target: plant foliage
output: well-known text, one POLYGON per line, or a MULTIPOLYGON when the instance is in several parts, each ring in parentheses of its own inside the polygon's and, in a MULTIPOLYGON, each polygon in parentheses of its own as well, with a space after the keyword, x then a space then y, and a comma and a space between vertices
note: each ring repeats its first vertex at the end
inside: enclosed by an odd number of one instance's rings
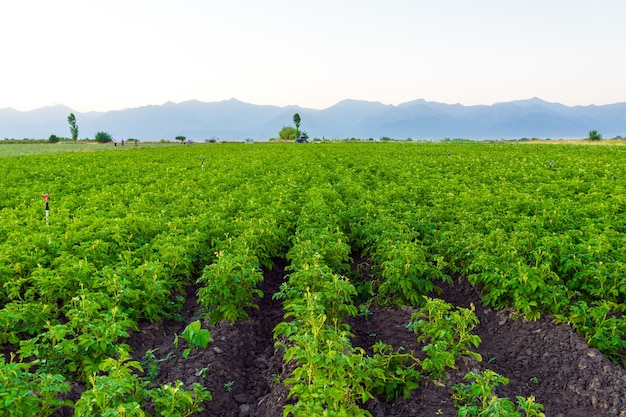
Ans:
MULTIPOLYGON (((89 152, 4 158, 0 168, 0 345, 15 355, 1 361, 2 402, 23 415, 50 415, 65 404, 67 386, 75 382, 87 388, 73 404, 77 415, 113 415, 122 407, 128 415, 188 415, 211 396, 203 387, 185 386, 173 381, 152 387, 125 341, 138 324, 179 318, 185 296, 196 296, 210 322, 246 320, 251 308, 258 308, 264 271, 280 258, 289 261, 286 280, 274 296, 282 301, 287 318, 274 329, 276 346, 293 365, 293 373, 282 378, 291 395, 284 415, 370 415, 363 405, 377 395, 392 400, 433 379, 442 379, 461 355, 480 359, 474 351, 481 339, 471 333, 478 322, 472 308, 455 308, 433 297, 442 281, 465 279, 481 288, 484 302, 496 309, 507 307, 529 321, 546 313, 571 326, 615 363, 626 365, 626 252, 622 250, 626 237, 626 155, 617 147, 515 144, 504 146, 482 143, 362 143, 353 141, 304 147, 280 144, 202 146, 139 148, 129 152, 89 152), (424 345, 424 352, 409 352, 379 343, 366 350, 352 345, 350 329, 344 319, 367 311, 371 304, 409 306, 417 311, 408 326, 424 345), (355 273, 350 266, 361 257, 372 263, 368 274, 355 273), (47 219, 40 194, 54 195, 47 219), (190 283, 197 287, 196 294, 187 294, 190 283)), ((211 334, 195 321, 182 334, 187 355, 208 342, 211 334)), ((532 409, 526 398, 524 404, 497 404, 512 413, 532 409)), ((474 399, 462 397, 459 406, 474 407, 474 399)))

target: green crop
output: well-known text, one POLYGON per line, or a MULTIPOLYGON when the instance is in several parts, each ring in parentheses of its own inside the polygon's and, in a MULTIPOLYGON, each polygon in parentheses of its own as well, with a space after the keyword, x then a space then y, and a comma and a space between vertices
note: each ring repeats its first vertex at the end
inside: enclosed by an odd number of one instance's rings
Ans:
POLYGON ((609 359, 626 367, 626 358, 623 354, 626 348, 626 317, 622 314, 624 307, 608 301, 599 302, 589 305, 583 301, 579 301, 571 305, 570 310, 568 315, 557 315, 555 321, 558 323, 567 322, 585 338, 590 346, 598 349, 605 353, 609 359))
MULTIPOLYGON (((183 331, 181 335, 186 342, 188 347, 182 352, 182 357, 186 359, 193 349, 199 347, 206 348, 211 339, 211 335, 209 331, 201 328, 201 324, 199 320, 196 320, 188 325, 183 331)), ((175 335, 174 346, 178 348, 179 340, 178 335, 175 335)))
POLYGON ((45 373, 38 370, 33 373, 28 371, 32 367, 36 367, 39 362, 14 362, 15 357, 12 355, 9 362, 5 362, 4 356, 0 354, 0 384, 3 388, 0 392, 0 409, 3 415, 12 417, 31 416, 51 416, 60 406, 72 406, 72 401, 62 399, 63 395, 70 391, 70 385, 62 375, 45 373))
POLYGON ((142 405, 147 396, 146 385, 133 370, 143 371, 139 363, 135 361, 130 361, 127 354, 122 353, 119 360, 109 358, 100 364, 98 372, 94 372, 89 378, 89 387, 75 404, 75 416, 80 417, 94 417, 114 415, 133 416, 145 416, 142 405))
MULTIPOLYGON (((626 227, 623 214, 626 207, 626 152, 618 146, 588 147, 474 143, 326 143, 306 148, 275 144, 142 148, 119 152, 79 153, 3 158, 0 170, 0 345, 21 358, 4 365, 19 368, 20 380, 7 379, 6 392, 22 392, 26 385, 49 384, 52 393, 22 400, 57 407, 66 383, 88 384, 76 407, 84 412, 137 415, 156 409, 155 390, 132 363, 126 339, 143 323, 179 318, 186 297, 195 296, 209 322, 246 320, 251 308, 258 308, 264 271, 270 271, 277 260, 289 262, 287 277, 274 297, 282 301, 288 318, 275 329, 276 344, 296 365, 295 375, 285 375, 291 394, 291 413, 347 413, 366 416, 362 406, 374 394, 390 399, 407 393, 430 378, 440 378, 459 355, 471 355, 479 340, 471 333, 477 321, 470 309, 451 308, 433 298, 442 284, 466 280, 482 289, 483 301, 494 309, 510 307, 515 315, 532 321, 546 313, 571 326, 614 362, 624 364, 626 273, 626 227), (411 327, 425 348, 423 361, 398 346, 353 346, 345 318, 394 305, 417 308, 411 327), (50 216, 46 220, 40 194, 50 194, 50 216), (559 169, 550 170, 547 162, 557 160, 559 169), (204 171, 196 162, 204 157, 204 171)), ((182 397, 193 396, 193 387, 175 391, 182 397)), ((198 345, 195 335, 190 335, 186 350, 198 345)), ((169 399, 177 384, 160 393, 169 399)), ((157 371, 148 363, 145 368, 151 376, 157 371)))
POLYGON ((122 354, 119 360, 110 358, 102 362, 98 373, 94 373, 89 379, 90 387, 83 393, 75 405, 75 413, 76 417, 89 416, 152 416, 145 411, 147 402, 151 400, 154 405, 155 415, 164 417, 189 416, 203 410, 202 403, 212 399, 211 393, 199 384, 193 384, 192 390, 185 390, 182 381, 175 381, 174 385, 168 383, 155 388, 149 388, 148 382, 142 380, 134 371, 144 372, 141 366, 137 361, 131 361, 126 354, 122 354))
POLYGON ((252 307, 256 306, 253 302, 255 298, 263 295, 261 290, 256 289, 257 283, 263 279, 256 257, 250 253, 249 249, 239 247, 228 253, 221 251, 216 253, 217 261, 204 269, 203 274, 198 280, 204 286, 197 292, 202 305, 207 309, 207 315, 213 324, 225 319, 233 323, 240 318, 244 319, 248 317, 245 307, 252 307))
POLYGON ((182 381, 176 381, 173 385, 169 383, 162 385, 157 389, 150 390, 150 395, 155 405, 156 412, 156 416, 167 417, 187 417, 200 412, 204 411, 203 402, 212 400, 212 394, 200 384, 194 383, 191 391, 185 390, 182 381))
POLYGON ((481 355, 471 350, 480 346, 481 340, 478 336, 471 333, 479 321, 474 312, 473 303, 469 309, 463 308, 456 308, 442 300, 425 297, 425 301, 423 307, 411 316, 411 322, 406 326, 417 334, 417 340, 427 344, 422 348, 428 357, 422 362, 422 369, 433 377, 437 378, 442 376, 446 367, 455 369, 456 358, 462 355, 474 357, 477 361, 482 361, 481 355))
POLYGON ((501 384, 507 385, 510 380, 488 369, 480 374, 472 372, 466 374, 464 378, 474 380, 470 385, 458 384, 452 387, 455 393, 453 397, 455 405, 458 408, 457 417, 478 416, 528 417, 545 417, 542 404, 536 403, 533 396, 526 398, 521 396, 517 396, 517 405, 508 398, 500 398, 494 393, 494 389, 501 384))

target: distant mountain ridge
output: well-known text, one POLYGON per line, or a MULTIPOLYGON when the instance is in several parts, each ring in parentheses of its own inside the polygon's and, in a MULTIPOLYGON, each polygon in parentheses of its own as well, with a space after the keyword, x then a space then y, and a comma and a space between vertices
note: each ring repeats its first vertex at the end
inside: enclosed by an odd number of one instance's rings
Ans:
POLYGON ((98 130, 107 132, 117 139, 136 138, 142 140, 172 139, 181 135, 197 141, 213 138, 223 140, 242 140, 246 138, 265 140, 275 136, 283 126, 292 125, 292 115, 298 111, 302 120, 301 129, 307 132, 311 138, 366 138, 426 139, 461 138, 479 140, 533 138, 583 138, 592 130, 597 130, 605 137, 626 136, 626 102, 597 106, 571 106, 547 102, 538 98, 486 105, 445 104, 420 99, 396 105, 386 105, 379 102, 356 100, 344 100, 328 108, 320 110, 291 106, 254 105, 234 99, 217 102, 202 102, 195 100, 104 112, 77 112, 65 106, 57 105, 24 112, 9 108, 0 110, 0 138, 47 138, 52 134, 69 137, 67 117, 71 112, 75 113, 80 132, 79 137, 93 138, 98 130))

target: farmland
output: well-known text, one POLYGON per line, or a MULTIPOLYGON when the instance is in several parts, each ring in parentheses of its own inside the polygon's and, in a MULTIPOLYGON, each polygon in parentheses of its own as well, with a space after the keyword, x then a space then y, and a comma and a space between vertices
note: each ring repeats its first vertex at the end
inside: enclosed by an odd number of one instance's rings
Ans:
POLYGON ((306 416, 472 415, 481 407, 505 408, 509 415, 539 415, 560 415, 615 416, 626 409, 626 163, 626 147, 606 146, 462 143, 324 143, 313 145, 276 144, 179 146, 12 157, 0 159, 0 344, 4 350, 0 362, 0 405, 6 415, 103 416, 121 415, 306 416), (49 217, 45 217, 43 194, 50 194, 49 217), (472 392, 480 388, 486 393, 480 402, 472 392), (498 401, 489 395, 497 382, 498 401))
MULTIPOLYGON (((75 143, 71 142, 49 143, 32 143, 27 140, 22 143, 17 142, 7 143, 0 142, 0 158, 19 156, 80 152, 90 152, 108 150, 124 151, 128 149, 130 145, 115 147, 111 144, 100 144, 93 142, 79 142, 75 143)), ((172 143, 162 143, 152 142, 150 143, 142 143, 141 147, 162 147, 175 145, 172 143)))

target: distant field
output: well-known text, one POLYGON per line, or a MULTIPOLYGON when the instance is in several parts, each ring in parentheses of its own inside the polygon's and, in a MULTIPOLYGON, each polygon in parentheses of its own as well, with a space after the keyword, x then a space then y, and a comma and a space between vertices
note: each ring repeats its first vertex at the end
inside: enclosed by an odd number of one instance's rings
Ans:
MULTIPOLYGON (((127 144, 123 147, 118 143, 116 148, 112 143, 106 144, 102 144, 90 142, 66 143, 3 143, 0 140, 0 158, 30 155, 81 152, 110 151, 118 151, 127 150, 135 148, 133 144, 127 144)), ((548 144, 591 145, 611 145, 626 146, 626 140, 608 139, 593 142, 588 140, 574 139, 560 139, 557 140, 510 141, 511 143, 528 144, 548 144)), ((177 142, 140 142, 138 148, 155 147, 182 146, 177 142)), ((197 143, 192 146, 202 145, 197 143)))
MULTIPOLYGON (((75 152, 85 152, 122 150, 126 150, 134 148, 133 144, 127 144, 123 147, 118 143, 115 147, 112 143, 106 144, 102 144, 90 142, 68 143, 16 143, 4 144, 0 141, 0 158, 17 156, 43 154, 49 154, 75 152)), ((149 142, 141 143, 137 146, 142 148, 147 147, 158 147, 180 145, 179 143, 163 143, 149 142)))
POLYGON ((558 144, 581 145, 601 145, 622 146, 626 145, 626 140, 618 139, 605 139, 598 141, 593 141, 586 139, 560 139, 556 140, 542 140, 520 141, 514 143, 527 144, 558 144))

